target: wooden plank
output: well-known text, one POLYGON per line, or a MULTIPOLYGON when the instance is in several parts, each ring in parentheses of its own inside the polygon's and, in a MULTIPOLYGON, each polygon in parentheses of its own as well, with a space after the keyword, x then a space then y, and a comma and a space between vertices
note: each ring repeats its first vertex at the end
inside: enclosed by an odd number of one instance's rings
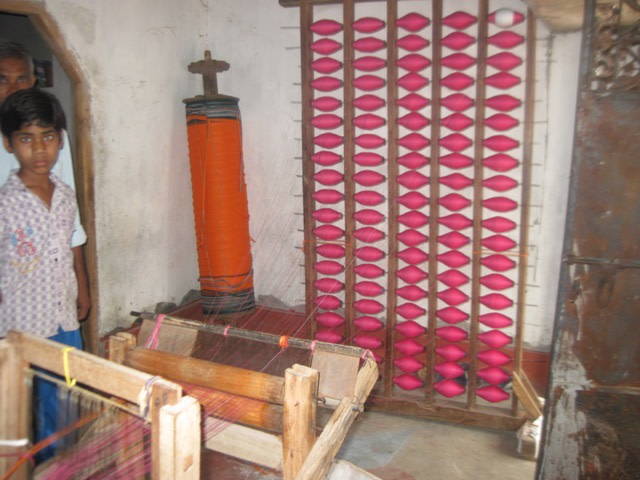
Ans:
POLYGON ((295 480, 314 444, 315 440, 316 408, 316 397, 318 385, 318 372, 306 366, 296 365, 285 371, 285 399, 283 407, 283 480, 295 480))
POLYGON ((125 332, 120 332, 109 337, 108 344, 108 357, 110 361, 120 364, 124 364, 126 357, 126 355, 129 350, 137 345, 137 340, 135 335, 125 332))
MULTIPOLYGON (((148 382, 152 380, 153 376, 125 366, 119 365, 86 352, 78 350, 71 350, 67 352, 68 375, 79 383, 96 389, 107 395, 115 396, 135 404, 139 404, 140 393, 146 390, 148 382)), ((65 377, 64 361, 62 352, 66 346, 50 340, 39 338, 27 333, 9 332, 7 338, 9 342, 22 348, 24 360, 33 365, 61 376, 65 377)), ((154 385, 163 386, 168 391, 174 391, 177 397, 181 396, 182 391, 180 386, 159 378, 154 380, 154 385)))
POLYGON ((351 396, 354 392, 354 387, 358 372, 360 359, 355 357, 343 355, 331 352, 318 351, 314 351, 311 367, 319 372, 319 398, 338 400, 336 403, 346 396, 351 396))
MULTIPOLYGON (((155 350, 181 355, 190 356, 193 352, 198 334, 197 330, 181 328, 170 323, 164 324, 164 321, 159 328, 158 337, 158 344, 155 350)), ((138 345, 145 346, 149 338, 152 334, 156 326, 156 322, 149 319, 144 319, 138 334, 138 345)))
MULTIPOLYGON (((0 340, 0 475, 6 474, 19 457, 12 455, 24 452, 28 449, 29 444, 25 442, 24 446, 17 446, 2 445, 2 441, 15 441, 28 440, 30 401, 29 389, 25 382, 22 356, 19 347, 10 343, 6 340, 0 340)), ((21 480, 28 478, 29 469, 27 462, 18 470, 12 474, 11 479, 21 480)))
POLYGON ((272 403, 283 404, 284 386, 284 378, 231 366, 224 365, 207 361, 138 347, 129 350, 126 354, 125 364, 136 369, 176 381, 185 382, 232 394, 238 395, 272 403))
POLYGON ((512 384, 514 393, 520 401, 526 412, 528 417, 533 421, 542 415, 542 409, 535 390, 527 378, 526 373, 522 372, 518 372, 514 370, 512 374, 513 378, 512 384))
POLYGON ((200 452, 201 444, 200 439, 201 435, 200 426, 200 406, 194 398, 185 396, 176 405, 166 405, 161 408, 159 418, 160 468, 159 478, 163 479, 200 480, 200 452))
POLYGON ((220 431, 210 438, 205 441, 205 448, 215 451, 246 461, 267 467, 273 469, 278 469, 282 468, 283 453, 282 440, 281 436, 272 434, 240 425, 235 424, 228 424, 220 431))

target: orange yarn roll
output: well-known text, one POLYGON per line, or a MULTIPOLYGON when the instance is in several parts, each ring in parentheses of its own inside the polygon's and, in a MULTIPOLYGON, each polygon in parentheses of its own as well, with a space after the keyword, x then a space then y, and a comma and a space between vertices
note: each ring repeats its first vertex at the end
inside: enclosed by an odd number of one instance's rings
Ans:
POLYGON ((198 114, 187 114, 187 125, 192 183, 196 237, 201 289, 204 296, 208 293, 215 295, 234 294, 253 288, 252 263, 250 245, 248 205, 242 158, 242 139, 239 113, 233 118, 214 118, 198 114))

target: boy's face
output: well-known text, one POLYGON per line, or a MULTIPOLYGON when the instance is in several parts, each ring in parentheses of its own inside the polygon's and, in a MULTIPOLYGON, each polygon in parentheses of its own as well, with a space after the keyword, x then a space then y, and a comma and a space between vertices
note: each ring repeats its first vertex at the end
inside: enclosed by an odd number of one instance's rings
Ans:
POLYGON ((62 147, 62 139, 58 132, 52 127, 42 127, 32 124, 30 125, 24 125, 18 130, 12 133, 11 138, 3 137, 4 145, 7 151, 14 154, 20 165, 19 173, 22 175, 48 175, 51 170, 56 163, 59 151, 62 147))
POLYGON ((27 62, 20 59, 10 58, 0 59, 0 106, 9 95, 19 90, 31 88, 35 85, 36 78, 31 71, 27 62))

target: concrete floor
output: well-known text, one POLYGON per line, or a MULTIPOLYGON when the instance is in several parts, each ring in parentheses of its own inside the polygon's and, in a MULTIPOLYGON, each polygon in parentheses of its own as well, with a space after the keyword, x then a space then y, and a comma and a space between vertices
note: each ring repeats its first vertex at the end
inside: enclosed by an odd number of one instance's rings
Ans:
MULTIPOLYGON (((374 412, 365 412, 357 417, 336 457, 346 461, 382 480, 533 480, 535 473, 535 462, 524 459, 518 455, 516 433, 491 430, 374 412)), ((274 472, 269 472, 256 466, 225 460, 204 459, 202 479, 233 480, 277 480, 282 478, 274 472)), ((342 472, 330 480, 348 480, 366 477, 356 475, 348 477, 342 472)))

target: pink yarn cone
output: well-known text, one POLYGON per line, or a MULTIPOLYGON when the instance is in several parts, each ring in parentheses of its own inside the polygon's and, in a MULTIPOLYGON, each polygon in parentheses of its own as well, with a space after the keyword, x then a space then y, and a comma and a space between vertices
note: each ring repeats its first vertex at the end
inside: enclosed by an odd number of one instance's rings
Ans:
POLYGON ((410 373, 414 373, 418 371, 424 367, 424 363, 419 361, 413 357, 402 357, 395 360, 394 365, 400 370, 404 372, 410 373))
POLYGON ((447 344, 436 348, 436 353, 446 360, 455 362, 461 360, 466 356, 466 352, 456 345, 451 344, 447 344))
POLYGON ((440 253, 437 257, 440 262, 451 268, 459 268, 466 265, 470 262, 470 258, 462 253, 456 250, 452 250, 441 254, 440 253))
POLYGON ((376 210, 370 209, 363 209, 355 212, 354 217, 358 222, 368 225, 374 225, 383 221, 384 219, 384 215, 376 210))
POLYGON ((398 119, 398 124, 407 128, 411 130, 419 130, 423 128, 429 124, 429 119, 422 115, 416 112, 411 112, 403 116, 398 119))
POLYGON ((447 209, 453 211, 458 211, 467 207, 472 203, 468 198, 456 193, 451 193, 438 199, 438 203, 447 209))
POLYGON ((511 357, 504 353, 498 350, 490 349, 492 350, 486 350, 479 352, 477 356, 479 360, 488 365, 495 367, 499 367, 508 363, 511 361, 511 357))
POLYGON ((311 81, 311 85, 313 89, 324 92, 328 92, 336 90, 342 87, 342 81, 337 78, 325 76, 321 76, 311 81))
POLYGON ((411 32, 416 32, 420 30, 429 25, 430 22, 428 18, 415 12, 411 12, 398 19, 396 22, 397 26, 411 32))
POLYGON ((435 390, 442 395, 448 398, 458 396, 465 392, 465 388, 452 379, 446 379, 441 381, 434 384, 435 390))
POLYGON ((501 348, 511 343, 512 339, 511 337, 498 330, 490 330, 490 331, 482 333, 478 335, 478 339, 490 347, 496 349, 501 348))
POLYGON ((485 82, 488 85, 492 87, 505 90, 513 87, 521 83, 520 77, 514 75, 507 72, 500 72, 493 75, 486 77, 485 82))
POLYGON ((441 59, 441 63, 443 66, 457 70, 464 70, 475 64, 475 58, 474 58, 467 54, 458 52, 445 56, 441 59))
POLYGON ((496 403, 507 400, 509 398, 509 394, 505 391, 498 387, 494 385, 489 385, 477 389, 476 393, 480 397, 492 403, 496 403))
POLYGON ((492 177, 484 179, 482 185, 492 190, 501 192, 509 190, 516 187, 518 184, 517 180, 511 178, 504 175, 497 175, 492 177))
POLYGON ((493 211, 500 212, 507 212, 516 209, 518 205, 516 201, 513 200, 506 197, 494 197, 483 200, 482 205, 486 208, 493 211))
POLYGON ((430 144, 429 139, 422 135, 414 132, 407 135, 398 139, 398 144, 401 146, 411 150, 420 150, 424 148, 430 144))
POLYGON ((333 148, 338 146, 342 144, 343 140, 342 136, 337 135, 333 133, 326 133, 318 135, 314 139, 314 143, 319 146, 325 148, 333 148))
POLYGON ((481 369, 477 372, 478 377, 483 380, 490 384, 495 385, 508 381, 511 377, 503 370, 497 367, 485 367, 487 368, 481 369))
POLYGON ((316 210, 312 213, 312 217, 317 220, 324 223, 331 223, 336 221, 342 218, 342 213, 337 211, 330 208, 321 208, 316 210))
MULTIPOLYGON (((465 115, 458 112, 456 112, 444 118, 443 117, 441 124, 446 127, 452 130, 457 131, 461 131, 467 128, 473 124, 473 120, 465 115)), ((463 168, 461 167, 451 167, 454 168, 463 168)))
POLYGON ((423 70, 431 64, 430 60, 426 57, 422 55, 415 53, 410 53, 398 59, 396 63, 398 67, 402 68, 408 71, 415 72, 423 70))
POLYGON ((378 205, 384 202, 384 196, 378 192, 372 191, 362 191, 355 194, 354 197, 357 203, 368 206, 373 206, 378 205))
POLYGON ((397 179, 398 183, 404 187, 413 190, 419 189, 429 183, 429 178, 421 173, 414 170, 410 170, 398 176, 397 179))
POLYGON ((342 118, 338 116, 331 113, 326 113, 324 114, 315 116, 311 119, 311 123, 314 127, 319 128, 325 130, 330 130, 339 127, 342 123, 342 118))
POLYGON ((321 170, 314 174, 313 179, 325 186, 333 186, 343 181, 343 177, 342 173, 332 169, 325 169, 321 170))
POLYGON ((378 248, 369 246, 366 246, 355 249, 354 255, 359 259, 370 262, 374 262, 383 259, 385 255, 383 251, 378 248))
POLYGON ((501 131, 505 131, 515 127, 519 124, 518 120, 506 114, 498 113, 484 120, 484 124, 495 130, 501 131))
POLYGON ((482 142, 484 146, 494 151, 499 152, 504 152, 519 147, 519 141, 503 135, 497 135, 487 138, 482 142))
POLYGON ((355 50, 362 52, 370 53, 378 51, 386 47, 386 42, 380 39, 373 37, 364 37, 354 41, 353 45, 355 50))
POLYGON ((446 47, 453 50, 461 50, 467 47, 475 42, 475 38, 463 32, 456 31, 451 33, 447 35, 441 39, 441 44, 446 47))
POLYGON ((451 306, 457 306, 467 301, 468 301, 469 297, 457 288, 449 288, 445 290, 438 293, 437 296, 439 299, 451 306))
POLYGON ((384 275, 384 270, 380 267, 376 265, 370 264, 363 264, 357 265, 354 269, 355 273, 359 276, 365 278, 373 279, 378 278, 384 275))
POLYGON ((415 284, 426 279, 427 277, 427 273, 415 266, 411 265, 398 270, 397 273, 398 278, 409 284, 415 284))
POLYGON ((340 291, 344 289, 344 284, 336 279, 328 278, 323 278, 315 281, 314 285, 316 289, 325 293, 335 293, 340 291))
POLYGON ((509 298, 504 295, 497 293, 492 293, 479 297, 480 303, 491 309, 496 310, 502 310, 509 307, 513 306, 513 301, 509 298))
POLYGON ((375 300, 369 299, 361 299, 354 302, 354 308, 359 312, 365 314, 376 314, 381 312, 384 310, 384 306, 379 302, 375 300))
POLYGON ((468 75, 458 72, 454 72, 441 79, 441 85, 452 90, 460 91, 465 89, 469 87, 475 83, 474 78, 468 75))
POLYGON ((355 326, 359 329, 365 331, 371 332, 380 330, 384 325, 381 321, 373 317, 369 316, 360 316, 362 317, 357 317, 354 321, 355 326))
POLYGON ((405 213, 398 216, 398 222, 407 227, 412 228, 419 228, 429 223, 429 217, 420 212, 415 210, 410 211, 405 213))
POLYGON ((314 71, 325 74, 330 74, 335 72, 342 68, 342 62, 341 62, 330 57, 322 57, 311 62, 311 67, 314 71))
POLYGON ((428 254, 422 250, 415 247, 409 247, 409 248, 402 250, 398 252, 398 258, 409 264, 416 265, 424 262, 428 260, 428 254))
POLYGON ((371 72, 379 70, 386 66, 386 60, 378 57, 372 56, 363 56, 358 58, 353 61, 353 65, 356 70, 371 72))
POLYGON ((335 296, 331 295, 320 295, 315 298, 314 304, 320 308, 327 310, 334 310, 341 307, 342 301, 335 296))
POLYGON ((314 269, 318 272, 324 275, 335 275, 344 271, 344 266, 336 261, 326 260, 324 261, 319 261, 314 264, 314 269))
POLYGON ((445 97, 441 101, 441 105, 452 111, 459 112, 465 111, 474 105, 474 100, 466 95, 459 93, 455 93, 445 97))
POLYGON ((355 238, 361 241, 368 243, 374 243, 383 239, 384 239, 384 233, 378 229, 371 227, 361 227, 354 232, 355 238))
POLYGON ((501 274, 488 274, 490 275, 481 276, 479 280, 482 285, 487 287, 493 290, 503 290, 511 287, 514 285, 514 281, 501 274))
POLYGON ((354 155, 353 159, 355 163, 361 166, 367 167, 380 165, 384 162, 384 158, 379 154, 372 152, 361 152, 354 155))
POLYGON ((425 333, 427 329, 411 319, 406 321, 398 322, 396 325, 396 329, 399 333, 407 338, 414 338, 425 333))
POLYGON ((363 33, 373 33, 378 31, 385 27, 385 21, 372 17, 364 17, 357 20, 352 23, 352 27, 357 31, 363 33))
POLYGON ((454 133, 443 137, 439 140, 439 144, 445 148, 452 151, 457 152, 461 151, 471 146, 473 142, 468 138, 458 133, 454 133))
POLYGON ((344 324, 344 318, 340 315, 333 312, 325 312, 319 313, 316 317, 316 321, 321 325, 330 328, 334 328, 344 324))
POLYGON ((427 297, 427 292, 424 290, 414 285, 407 285, 397 289, 396 294, 400 297, 407 300, 413 301, 417 301, 427 297))
POLYGON ((412 169, 416 169, 429 164, 429 158, 417 152, 410 152, 401 156, 397 160, 399 164, 408 168, 412 169))
POLYGON ((446 234, 438 236, 438 243, 446 246, 452 249, 458 249, 466 245, 470 242, 470 238, 462 234, 457 231, 453 231, 446 234))
POLYGON ((343 198, 342 193, 336 190, 328 189, 321 189, 314 192, 313 197, 317 202, 325 204, 334 204, 340 202, 343 198))
POLYGON ((438 218, 438 223, 444 225, 449 228, 453 230, 461 230, 469 227, 473 224, 472 220, 459 213, 455 213, 442 217, 438 218))
POLYGON ((321 151, 313 154, 312 159, 313 162, 319 165, 325 166, 329 166, 334 165, 342 161, 342 156, 336 153, 327 151, 321 151))
POLYGON ((371 94, 367 94, 362 96, 355 98, 353 103, 356 108, 366 111, 375 111, 381 108, 386 104, 385 100, 381 98, 371 94))
POLYGON ((411 72, 405 75, 404 75, 398 79, 398 85, 403 88, 410 91, 416 91, 422 88, 428 84, 428 79, 420 75, 415 72, 411 72))
POLYGON ((421 36, 413 34, 410 34, 398 39, 396 43, 398 47, 405 50, 414 52, 423 49, 429 45, 429 41, 421 36))
POLYGON ((397 100, 398 105, 412 111, 416 111, 423 108, 429 104, 429 100, 422 96, 413 92, 397 100))
POLYGON ((476 22, 477 18, 463 11, 457 11, 447 16, 442 19, 442 24, 447 26, 458 30, 462 30, 468 27, 476 22))
POLYGON ((506 154, 498 153, 484 159, 482 162, 484 166, 493 170, 501 172, 505 172, 514 168, 520 163, 515 159, 506 154))
POLYGON ((427 241, 428 237, 422 233, 412 229, 408 229, 403 231, 398 234, 398 240, 405 245, 410 247, 414 247, 423 243, 427 241))
POLYGON ((361 295, 366 296, 372 297, 380 295, 385 291, 383 287, 375 282, 367 281, 362 281, 356 283, 354 287, 355 291, 361 295))
POLYGON ((396 341, 394 346, 400 353, 404 355, 411 356, 415 355, 423 351, 424 347, 420 344, 411 338, 407 338, 407 339, 396 341))
POLYGON ((385 119, 377 115, 367 113, 357 116, 354 119, 354 124, 359 128, 370 130, 381 127, 386 123, 385 119))
POLYGON ((479 321, 483 324, 491 328, 504 328, 509 326, 513 324, 513 321, 508 317, 499 313, 494 312, 486 314, 479 316, 479 321))
POLYGON ((437 279, 445 285, 453 288, 458 287, 465 284, 469 282, 469 277, 465 274, 459 271, 460 270, 450 269, 437 275, 437 279))
POLYGON ((340 343, 343 338, 340 334, 334 331, 330 330, 323 330, 316 333, 315 339, 323 342, 332 343, 340 343))
POLYGON ((487 64, 499 70, 505 71, 510 70, 522 64, 522 58, 519 57, 509 52, 499 52, 499 53, 492 55, 487 58, 487 64))
POLYGON ((312 100, 311 104, 313 108, 326 112, 335 110, 342 106, 342 101, 333 97, 327 96, 323 96, 312 100))
POLYGON ((423 207, 427 205, 429 201, 427 197, 422 194, 418 192, 413 191, 402 195, 398 197, 398 202, 399 204, 411 209, 418 209, 423 207))
POLYGON ((317 253, 321 256, 327 258, 343 258, 345 254, 344 247, 334 244, 325 244, 319 245, 316 249, 317 253))
POLYGON ((493 45, 503 49, 510 49, 524 42, 524 37, 513 32, 509 31, 502 31, 489 37, 487 41, 491 45, 493 45))
POLYGON ((520 106, 522 102, 518 99, 514 97, 509 95, 504 94, 491 97, 485 100, 485 105, 495 110, 505 112, 510 111, 520 106))
POLYGON ((461 310, 455 307, 447 307, 442 309, 441 309, 436 312, 437 317, 449 324, 454 324, 459 323, 468 319, 469 315, 461 310))
POLYGON ((377 172, 370 170, 363 170, 353 175, 353 179, 357 184, 368 187, 379 185, 385 181, 385 177, 381 174, 377 172))
POLYGON ((327 19, 323 19, 315 22, 311 24, 310 29, 313 32, 317 34, 326 36, 334 34, 342 30, 342 24, 341 24, 334 20, 327 19))
POLYGON ((513 249, 516 245, 515 241, 503 235, 497 234, 489 237, 485 237, 481 242, 484 247, 494 251, 501 252, 513 249))
POLYGON ((454 362, 446 361, 448 362, 441 362, 435 365, 434 370, 440 375, 445 378, 455 378, 460 376, 464 374, 464 369, 458 364, 454 362))
POLYGON ((482 221, 483 227, 497 233, 501 233, 513 230, 516 226, 515 222, 512 221, 503 217, 492 217, 482 221))
POLYGON ((362 134, 355 137, 355 144, 363 148, 372 149, 377 148, 385 144, 386 140, 378 135, 372 134, 362 134))
POLYGON ((466 339, 468 335, 466 331, 454 326, 447 326, 445 327, 441 327, 436 329, 436 335, 440 338, 451 343, 455 343, 466 339))
POLYGON ((324 55, 330 55, 336 52, 342 48, 342 44, 332 39, 322 38, 312 43, 311 46, 312 51, 324 55))
POLYGON ((374 91, 379 89, 386 85, 386 81, 381 77, 374 75, 362 75, 355 78, 353 82, 354 87, 360 90, 367 91, 374 91))
POLYGON ((481 259, 481 263, 492 270, 500 272, 504 271, 509 270, 515 267, 515 262, 509 258, 503 255, 496 254, 494 255, 490 255, 481 259))
POLYGON ((423 381, 416 377, 412 375, 408 374, 402 374, 404 375, 397 376, 393 378, 394 383, 404 390, 415 390, 424 386, 423 381))
POLYGON ((413 320, 421 316, 425 315, 426 310, 412 303, 404 303, 396 307, 396 311, 399 315, 408 320, 413 320))

